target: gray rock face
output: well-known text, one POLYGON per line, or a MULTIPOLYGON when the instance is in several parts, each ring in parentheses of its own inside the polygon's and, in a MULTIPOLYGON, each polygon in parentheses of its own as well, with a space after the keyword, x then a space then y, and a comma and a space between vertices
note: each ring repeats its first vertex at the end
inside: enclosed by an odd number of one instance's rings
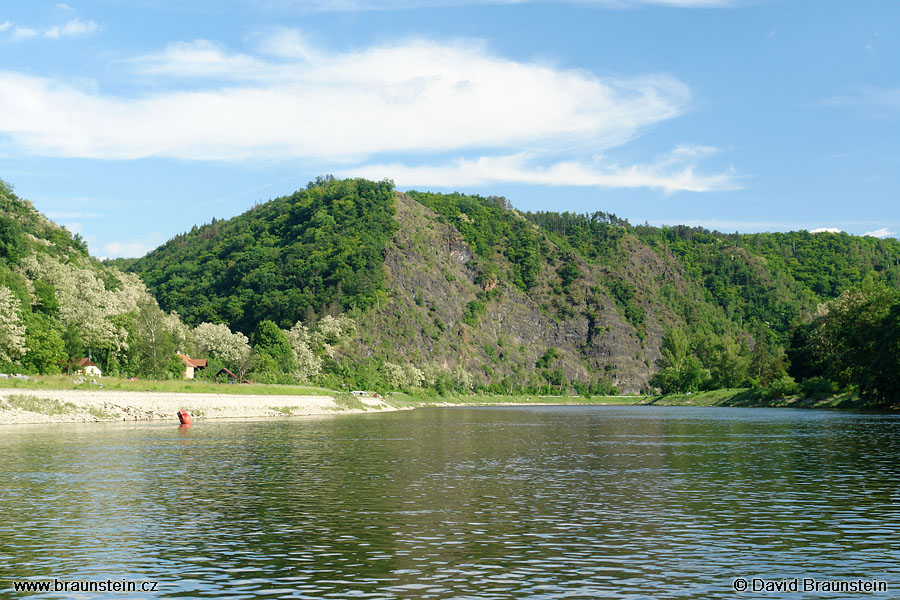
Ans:
POLYGON ((687 293, 684 278, 674 262, 635 241, 630 242, 627 265, 588 264, 575 256, 580 278, 563 294, 555 269, 544 264, 538 284, 526 294, 503 278, 513 267, 500 253, 494 258, 500 274, 499 279, 475 285, 480 260, 455 228, 434 212, 402 194, 396 194, 396 217, 401 224, 385 254, 388 297, 365 316, 349 355, 356 357, 381 356, 390 361, 420 365, 431 361, 451 368, 461 363, 482 382, 514 381, 522 384, 543 382, 535 365, 553 347, 557 355, 545 368, 562 370, 569 381, 593 382, 602 378, 610 381, 624 393, 636 393, 645 388, 658 353, 664 330, 681 319, 654 298, 661 282, 687 293), (640 330, 627 321, 603 284, 611 276, 620 277, 635 289, 646 318, 640 330), (464 318, 472 302, 483 303, 483 310, 474 317, 464 318))

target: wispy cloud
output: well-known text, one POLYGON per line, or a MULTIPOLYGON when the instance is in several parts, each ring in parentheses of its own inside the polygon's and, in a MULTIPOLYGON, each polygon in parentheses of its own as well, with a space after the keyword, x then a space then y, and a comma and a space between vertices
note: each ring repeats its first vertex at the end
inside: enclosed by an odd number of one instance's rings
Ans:
POLYGON ((51 39, 70 37, 78 37, 92 34, 99 30, 99 26, 95 21, 91 20, 86 21, 75 18, 62 25, 55 25, 49 28, 44 31, 44 36, 51 39))
POLYGON ((825 105, 836 108, 849 110, 861 116, 868 118, 893 120, 900 117, 900 88, 885 88, 868 86, 858 88, 848 95, 833 97, 824 101, 825 105))
POLYGON ((286 0, 253 0, 256 6, 265 10, 281 11, 288 8, 305 12, 349 12, 399 10, 440 7, 525 4, 541 2, 547 4, 572 4, 602 8, 625 9, 652 6, 679 8, 722 8, 748 4, 754 0, 286 0))
POLYGON ((10 21, 0 22, 0 33, 9 32, 8 39, 15 41, 23 41, 41 36, 48 39, 70 38, 87 36, 99 31, 100 25, 92 20, 85 20, 74 18, 63 24, 53 25, 42 30, 37 29, 33 27, 19 26, 14 27, 15 23, 10 21))
POLYGON ((347 170, 347 175, 356 174, 373 179, 392 178, 398 184, 404 186, 426 186, 449 187, 511 182, 543 185, 612 188, 657 188, 669 193, 680 191, 709 192, 741 189, 739 178, 733 170, 712 174, 698 173, 692 159, 696 156, 679 149, 653 163, 627 166, 567 161, 553 162, 546 166, 527 155, 484 156, 474 159, 458 159, 447 164, 435 165, 409 166, 399 163, 356 166, 347 170))
POLYGON ((10 37, 13 41, 21 41, 37 37, 40 34, 34 29, 26 27, 15 27, 12 31, 10 37))
POLYGON ((68 12, 74 12, 75 9, 69 5, 65 3, 57 3, 56 6, 59 9, 68 12))
POLYGON ((137 57, 131 61, 140 73, 147 75, 158 75, 176 77, 200 77, 206 79, 227 79, 234 80, 267 78, 272 79, 285 69, 264 62, 246 54, 229 54, 220 45, 208 40, 197 40, 190 42, 180 42, 171 44, 161 52, 137 57))
POLYGON ((893 237, 897 235, 897 231, 892 230, 886 227, 884 227, 879 229, 872 231, 867 232, 862 235, 867 236, 879 238, 893 237))
POLYGON ((384 175, 399 181, 418 181, 427 175, 434 186, 440 181, 527 181, 552 185, 635 186, 701 191, 738 188, 733 170, 703 175, 695 167, 716 149, 686 144, 651 163, 631 166, 584 160, 635 139, 651 126, 684 113, 692 95, 687 85, 665 74, 612 78, 543 63, 515 61, 494 54, 478 41, 447 43, 416 39, 344 52, 330 52, 313 46, 296 30, 281 30, 259 39, 256 53, 232 53, 212 41, 181 42, 129 62, 158 91, 133 97, 117 96, 15 72, 0 72, 0 128, 22 152, 36 155, 109 159, 168 157, 191 160, 300 160, 357 166, 366 173, 390 168, 384 175), (417 154, 418 166, 376 158, 417 154))
POLYGON ((140 257, 157 247, 165 241, 164 236, 159 232, 151 232, 137 239, 125 241, 114 241, 105 243, 102 248, 102 254, 105 258, 128 257, 140 257))

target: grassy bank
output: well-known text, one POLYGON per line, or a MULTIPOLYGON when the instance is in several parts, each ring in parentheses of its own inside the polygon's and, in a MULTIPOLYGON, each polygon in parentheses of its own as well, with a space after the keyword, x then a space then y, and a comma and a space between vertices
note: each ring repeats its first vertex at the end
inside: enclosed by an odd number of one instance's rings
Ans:
POLYGON ((389 394, 385 402, 397 408, 409 408, 433 406, 476 406, 513 404, 518 405, 545 405, 549 404, 570 405, 629 405, 638 404, 647 397, 639 396, 599 396, 588 398, 581 396, 546 396, 524 395, 455 395, 443 396, 435 395, 415 396, 400 392, 389 394))
POLYGON ((643 404, 662 406, 718 406, 741 407, 777 407, 800 408, 857 409, 886 408, 884 407, 875 407, 855 394, 847 393, 823 397, 806 397, 796 396, 771 398, 766 389, 738 388, 740 389, 725 389, 697 392, 689 394, 673 394, 648 398, 643 404))
POLYGON ((669 406, 773 407, 831 409, 875 409, 882 410, 886 407, 875 407, 855 394, 846 393, 827 397, 803 397, 799 396, 772 398, 766 389, 741 388, 715 390, 683 394, 674 394, 659 396, 613 396, 586 398, 578 396, 473 395, 459 396, 413 396, 402 393, 391 394, 387 399, 388 403, 398 408, 407 408, 451 405, 468 406, 502 405, 506 404, 529 405, 557 404, 562 405, 644 405, 669 406))
MULTIPOLYGON (((798 397, 771 398, 766 389, 739 388, 657 396, 599 396, 588 398, 580 396, 494 395, 481 394, 467 395, 408 394, 401 392, 391 393, 385 400, 391 406, 401 409, 430 406, 465 405, 474 406, 512 404, 523 405, 557 404, 562 405, 629 405, 696 406, 779 407, 804 408, 867 409, 874 407, 857 395, 848 393, 825 397, 798 397)), ((96 385, 75 377, 58 375, 54 376, 32 376, 29 380, 11 379, 0 379, 0 389, 65 390, 95 390, 133 392, 184 393, 274 396, 328 396, 335 399, 340 409, 362 409, 365 405, 357 398, 347 393, 314 386, 263 384, 233 384, 217 383, 200 380, 171 380, 165 381, 120 379, 111 377, 98 378, 96 385)))
POLYGON ((0 389, 18 388, 23 389, 54 390, 85 390, 98 389, 120 391, 171 393, 197 393, 251 395, 296 395, 335 396, 337 392, 320 387, 310 386, 266 384, 234 384, 218 383, 199 380, 135 380, 106 377, 96 380, 96 384, 85 381, 78 383, 79 377, 57 375, 55 376, 31 376, 28 380, 12 379, 0 379, 0 389))

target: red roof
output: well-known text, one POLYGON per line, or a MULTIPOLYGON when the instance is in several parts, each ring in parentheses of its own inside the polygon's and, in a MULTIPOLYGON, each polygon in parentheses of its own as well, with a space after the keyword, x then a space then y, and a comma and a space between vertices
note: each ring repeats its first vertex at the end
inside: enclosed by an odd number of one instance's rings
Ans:
POLYGON ((100 368, 98 366, 87 357, 85 357, 80 360, 77 364, 77 366, 82 368, 90 366, 96 367, 100 368))
POLYGON ((177 353, 177 356, 188 366, 198 368, 205 368, 207 365, 207 359, 193 359, 183 354, 177 353))

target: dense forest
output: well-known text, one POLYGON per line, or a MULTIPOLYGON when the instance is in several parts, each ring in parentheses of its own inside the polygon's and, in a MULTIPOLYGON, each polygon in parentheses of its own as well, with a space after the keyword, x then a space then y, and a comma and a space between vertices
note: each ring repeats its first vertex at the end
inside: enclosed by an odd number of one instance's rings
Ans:
POLYGON ((341 312, 354 307, 367 308, 375 302, 377 290, 382 289, 382 253, 397 225, 393 218, 392 187, 391 183, 323 178, 295 194, 258 205, 239 217, 211 222, 176 237, 131 265, 130 269, 142 277, 165 309, 178 311, 185 322, 193 326, 205 321, 228 324, 234 329, 253 332, 262 320, 271 320, 284 327, 315 314, 341 312))
POLYGON ((701 228, 636 226, 615 215, 517 211, 505 197, 394 191, 391 181, 338 180, 328 176, 291 195, 259 204, 240 216, 196 226, 140 259, 99 262, 89 257, 83 241, 45 219, 4 184, 0 198, 0 358, 8 371, 50 372, 64 370, 86 352, 115 374, 161 377, 180 373, 174 350, 192 352, 258 381, 313 382, 328 386, 537 393, 683 392, 714 388, 757 387, 774 396, 852 391, 878 404, 892 403, 898 363, 900 241, 827 233, 726 234, 701 228))
POLYGON ((113 370, 122 369, 160 376, 178 373, 174 334, 170 334, 164 347, 154 341, 155 328, 177 331, 180 324, 176 316, 163 313, 138 277, 103 265, 88 255, 87 246, 81 238, 52 223, 35 210, 30 202, 19 198, 8 184, 0 181, 0 373, 55 373, 72 370, 81 358, 90 357, 113 370))
MULTIPOLYGON (((249 377, 266 382, 313 381, 320 373, 322 364, 354 330, 355 324, 348 317, 327 315, 309 328, 297 322, 282 330, 271 320, 261 320, 250 330, 253 339, 218 322, 199 321, 193 328, 183 322, 177 311, 163 311, 138 276, 114 268, 128 261, 114 261, 106 265, 90 257, 84 240, 46 219, 26 200, 19 198, 7 183, 0 181, 0 374, 40 374, 79 373, 79 363, 87 357, 108 375, 162 379, 183 377, 185 365, 177 353, 205 357, 209 363, 202 376, 213 379, 224 367, 242 379, 249 377)), ((340 270, 349 268, 340 256, 353 256, 360 268, 375 268, 378 253, 368 248, 348 250, 341 244, 333 244, 325 254, 313 258, 334 268, 321 267, 322 279, 336 278, 333 287, 320 283, 319 288, 339 290, 345 280, 358 299, 374 278, 355 286, 350 276, 342 278, 340 270)), ((379 184, 371 184, 370 193, 354 187, 349 195, 355 203, 361 196, 376 203, 379 184)), ((340 313, 340 294, 312 296, 340 313)), ((347 205, 340 196, 330 198, 342 211, 347 205)), ((312 222, 329 221, 326 214, 312 215, 312 222)), ((307 232, 309 225, 297 229, 307 232)), ((302 210, 301 201, 294 208, 302 210)))

